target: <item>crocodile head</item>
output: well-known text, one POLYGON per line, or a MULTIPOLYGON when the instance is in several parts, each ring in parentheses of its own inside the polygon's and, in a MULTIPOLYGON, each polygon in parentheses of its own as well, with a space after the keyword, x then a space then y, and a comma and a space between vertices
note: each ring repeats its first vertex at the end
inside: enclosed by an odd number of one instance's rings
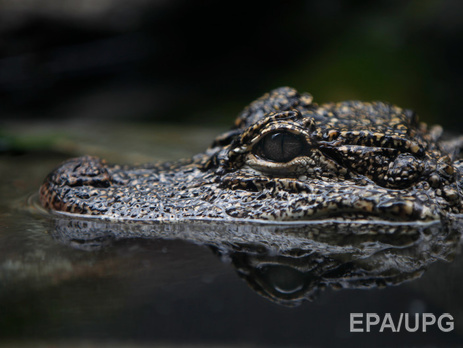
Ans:
POLYGON ((106 164, 103 160, 87 156, 67 161, 49 175, 40 189, 40 199, 43 206, 51 210, 72 214, 92 215, 111 220, 183 221, 190 219, 205 219, 234 220, 241 219, 289 221, 294 220, 340 219, 347 220, 371 219, 404 221, 435 220, 463 212, 461 183, 463 166, 458 157, 463 138, 441 141, 442 129, 437 126, 430 128, 419 122, 415 113, 386 103, 351 101, 316 105, 309 94, 300 94, 292 88, 284 87, 270 92, 251 104, 240 114, 231 130, 217 137, 206 151, 189 159, 170 163, 152 164, 134 167, 106 164))

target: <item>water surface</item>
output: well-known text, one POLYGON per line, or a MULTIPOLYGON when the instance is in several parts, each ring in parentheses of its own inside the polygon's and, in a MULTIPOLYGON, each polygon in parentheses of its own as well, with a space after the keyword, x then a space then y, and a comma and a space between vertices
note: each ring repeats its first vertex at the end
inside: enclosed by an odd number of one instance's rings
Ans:
POLYGON ((354 241, 348 236, 348 229, 335 222, 329 225, 222 224, 218 222, 160 225, 138 224, 115 224, 46 215, 34 206, 34 195, 46 174, 69 156, 84 154, 100 155, 114 162, 138 162, 187 156, 204 148, 218 131, 156 126, 116 126, 109 130, 106 126, 51 128, 42 129, 21 127, 21 132, 12 125, 7 129, 18 138, 27 131, 49 140, 51 134, 66 134, 54 138, 39 150, 28 148, 6 152, 0 156, 0 326, 0 343, 25 345, 37 342, 73 345, 84 342, 132 344, 267 346, 322 346, 368 344, 428 345, 443 346, 461 344, 463 336, 462 259, 459 244, 459 222, 451 226, 436 224, 413 226, 356 226, 365 234, 354 241), (414 333, 394 332, 351 333, 349 323, 350 313, 390 313, 395 320, 402 313, 451 313, 456 329, 445 334, 435 326, 414 333), (376 239, 366 231, 375 231, 382 236, 376 239))

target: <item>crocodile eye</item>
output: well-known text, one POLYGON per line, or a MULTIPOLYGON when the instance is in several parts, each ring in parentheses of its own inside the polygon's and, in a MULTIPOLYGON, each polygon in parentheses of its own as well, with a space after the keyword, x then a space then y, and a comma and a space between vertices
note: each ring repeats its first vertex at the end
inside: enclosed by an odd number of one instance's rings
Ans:
POLYGON ((258 146, 258 155, 267 160, 275 162, 287 162, 302 154, 303 149, 304 142, 301 136, 286 132, 278 132, 266 135, 260 142, 258 146))

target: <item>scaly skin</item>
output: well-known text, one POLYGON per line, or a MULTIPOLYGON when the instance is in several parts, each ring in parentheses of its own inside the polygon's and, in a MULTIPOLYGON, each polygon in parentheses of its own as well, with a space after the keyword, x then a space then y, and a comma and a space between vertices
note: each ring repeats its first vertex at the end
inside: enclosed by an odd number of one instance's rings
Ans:
POLYGON ((463 212, 461 185, 463 165, 458 157, 463 138, 441 141, 441 127, 430 128, 419 122, 415 113, 383 102, 366 103, 354 101, 316 105, 309 94, 298 94, 293 88, 283 87, 273 91, 252 103, 239 115, 232 129, 216 138, 210 148, 188 160, 135 167, 110 165, 97 158, 88 156, 69 160, 49 175, 40 189, 40 201, 47 209, 74 214, 85 214, 112 220, 184 221, 190 219, 206 220, 211 219, 227 220, 248 219, 287 221, 338 218, 346 220, 370 219, 374 220, 425 221, 440 219, 463 212))

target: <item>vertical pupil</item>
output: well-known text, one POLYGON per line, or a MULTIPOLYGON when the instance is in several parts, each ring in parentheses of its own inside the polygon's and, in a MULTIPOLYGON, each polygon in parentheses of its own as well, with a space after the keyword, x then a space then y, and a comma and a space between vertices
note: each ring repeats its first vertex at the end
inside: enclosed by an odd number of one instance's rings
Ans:
POLYGON ((284 134, 282 133, 275 133, 270 136, 270 146, 273 151, 272 151, 274 156, 279 157, 283 157, 284 155, 284 134))

